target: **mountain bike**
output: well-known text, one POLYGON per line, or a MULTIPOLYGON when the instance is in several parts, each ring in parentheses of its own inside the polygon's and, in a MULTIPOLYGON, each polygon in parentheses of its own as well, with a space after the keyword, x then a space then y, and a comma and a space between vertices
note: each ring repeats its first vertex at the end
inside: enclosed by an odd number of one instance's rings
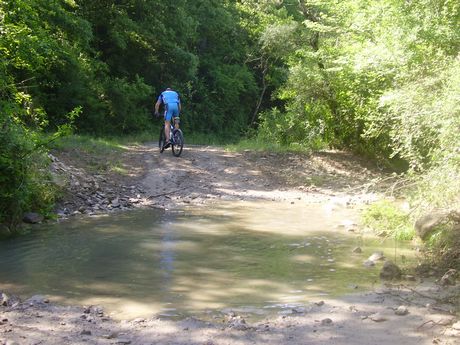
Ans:
MULTIPOLYGON (((174 126, 171 122, 170 127, 170 144, 172 152, 175 157, 179 157, 182 152, 184 144, 184 138, 183 133, 179 127, 180 121, 179 117, 174 117, 174 126)), ((160 153, 164 152, 166 141, 165 131, 164 128, 164 123, 160 129, 159 144, 160 153)))

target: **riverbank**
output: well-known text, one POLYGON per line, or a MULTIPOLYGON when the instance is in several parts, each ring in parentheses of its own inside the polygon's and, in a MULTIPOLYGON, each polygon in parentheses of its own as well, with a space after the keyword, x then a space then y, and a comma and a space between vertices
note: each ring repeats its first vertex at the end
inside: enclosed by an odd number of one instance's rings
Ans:
POLYGON ((155 344, 205 344, 209 345, 232 344, 332 344, 336 345, 355 344, 363 345, 370 344, 457 344, 460 337, 460 321, 449 309, 450 304, 441 302, 459 291, 454 288, 439 288, 431 284, 419 284, 416 288, 400 285, 389 285, 364 294, 352 295, 333 300, 318 300, 301 308, 293 309, 290 313, 252 323, 247 321, 244 313, 231 312, 214 317, 211 321, 198 320, 192 317, 177 321, 162 319, 158 317, 133 319, 118 322, 105 315, 103 307, 97 306, 76 306, 68 307, 57 305, 42 296, 35 296, 23 302, 13 300, 0 307, 0 344, 10 345, 19 344, 46 344, 50 345, 85 344, 134 344, 138 345, 155 344))
MULTIPOLYGON (((416 282, 380 283, 370 292, 329 299, 305 301, 305 306, 261 321, 250 322, 246 313, 236 312, 217 314, 210 320, 199 320, 194 317, 179 321, 166 320, 154 315, 150 318, 116 321, 106 315, 102 306, 61 306, 38 295, 24 302, 12 296, 2 298, 0 310, 0 344, 145 344, 332 344, 384 344, 388 343, 421 344, 455 344, 459 341, 458 317, 452 309, 452 298, 458 295, 458 286, 442 286, 420 279, 416 282)), ((68 190, 60 207, 61 218, 90 216, 94 214, 123 211, 138 207, 155 207, 167 211, 187 207, 204 207, 222 200, 249 201, 266 200, 291 204, 321 203, 332 212, 338 208, 359 208, 383 196, 393 178, 349 153, 332 151, 316 153, 311 155, 246 152, 228 152, 218 147, 188 147, 178 160, 167 151, 160 155, 154 144, 127 147, 118 163, 122 169, 91 172, 93 162, 104 158, 76 153, 54 152, 56 170, 68 190)), ((339 229, 346 232, 360 231, 354 223, 348 228, 339 229)))

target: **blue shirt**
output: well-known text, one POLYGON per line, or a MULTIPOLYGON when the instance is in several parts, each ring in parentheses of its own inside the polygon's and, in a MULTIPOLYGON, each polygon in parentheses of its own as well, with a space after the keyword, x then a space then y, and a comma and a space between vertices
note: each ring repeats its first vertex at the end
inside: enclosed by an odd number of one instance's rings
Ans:
POLYGON ((172 90, 167 90, 163 92, 162 92, 158 98, 158 101, 162 102, 164 104, 180 104, 180 98, 178 93, 172 90))

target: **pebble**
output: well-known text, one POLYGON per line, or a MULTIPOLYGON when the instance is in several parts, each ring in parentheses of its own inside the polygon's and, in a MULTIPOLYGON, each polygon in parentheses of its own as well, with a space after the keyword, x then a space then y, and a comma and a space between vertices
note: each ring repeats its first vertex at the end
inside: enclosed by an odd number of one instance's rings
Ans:
POLYGON ((334 322, 329 318, 324 318, 326 319, 321 320, 321 325, 330 325, 334 322))
POLYGON ((377 322, 382 322, 387 321, 387 318, 383 316, 383 315, 379 313, 376 313, 369 316, 369 317, 372 321, 377 322))
POLYGON ((403 306, 399 306, 395 311, 395 314, 401 316, 407 315, 409 312, 407 307, 403 306))

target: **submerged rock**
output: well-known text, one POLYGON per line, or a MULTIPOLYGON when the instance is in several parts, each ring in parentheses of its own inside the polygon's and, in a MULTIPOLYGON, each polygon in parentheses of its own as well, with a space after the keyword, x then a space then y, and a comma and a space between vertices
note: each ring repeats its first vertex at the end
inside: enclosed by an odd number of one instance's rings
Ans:
POLYGON ((31 224, 36 224, 42 222, 44 219, 45 218, 41 215, 37 213, 31 212, 27 212, 29 213, 25 213, 23 217, 23 222, 31 224))
POLYGON ((397 265, 390 261, 386 261, 384 264, 380 273, 380 278, 385 280, 389 280, 398 279, 400 278, 402 274, 401 270, 397 265))
POLYGON ((380 261, 385 259, 384 253, 381 251, 376 251, 378 252, 374 252, 368 259, 370 261, 377 262, 375 261, 380 261))

